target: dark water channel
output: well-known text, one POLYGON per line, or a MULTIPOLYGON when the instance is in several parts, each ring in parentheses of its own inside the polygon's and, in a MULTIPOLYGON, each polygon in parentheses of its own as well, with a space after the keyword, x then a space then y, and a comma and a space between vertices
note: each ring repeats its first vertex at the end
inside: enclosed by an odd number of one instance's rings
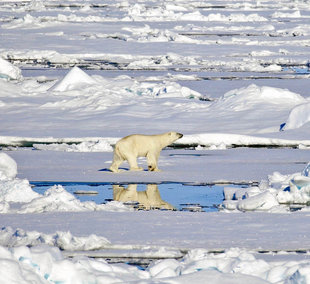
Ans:
POLYGON ((196 185, 177 183, 145 184, 129 184, 93 183, 63 183, 51 182, 45 183, 33 182, 35 192, 42 194, 49 188, 55 184, 61 184, 69 192, 82 202, 89 201, 93 201, 99 204, 105 203, 114 200, 122 202, 138 210, 174 210, 183 211, 206 212, 211 212, 218 211, 218 207, 223 201, 224 197, 223 195, 224 185, 196 185))

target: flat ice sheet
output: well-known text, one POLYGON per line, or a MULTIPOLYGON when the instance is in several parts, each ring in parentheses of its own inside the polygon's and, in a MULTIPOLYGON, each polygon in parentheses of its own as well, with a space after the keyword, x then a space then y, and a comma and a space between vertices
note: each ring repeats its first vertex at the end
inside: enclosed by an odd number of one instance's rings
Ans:
POLYGON ((34 230, 49 234, 59 231, 68 231, 77 236, 86 236, 91 233, 105 237, 114 245, 137 245, 142 247, 153 246, 173 247, 186 249, 191 248, 205 248, 211 250, 235 247, 257 250, 301 250, 310 248, 310 229, 307 225, 310 220, 310 213, 278 214, 262 213, 200 213, 149 211, 147 212, 138 211, 134 212, 99 212, 81 213, 83 212, 32 214, 13 215, 9 214, 0 215, 0 222, 2 226, 9 226, 30 231, 34 230))
MULTIPOLYGON (((310 159, 310 152, 306 150, 294 149, 282 149, 236 148, 237 149, 219 150, 203 150, 199 151, 189 150, 162 150, 159 162, 159 167, 163 172, 134 172, 128 171, 128 164, 125 163, 120 166, 125 170, 121 173, 112 173, 108 171, 113 155, 111 152, 98 153, 88 153, 20 150, 7 152, 18 164, 18 177, 27 179, 31 181, 86 182, 142 182, 146 183, 159 182, 183 182, 206 183, 229 182, 240 183, 247 182, 259 182, 275 171, 285 174, 291 174, 297 172, 301 172, 310 159)), ((138 162, 147 170, 146 160, 142 159, 138 162)))

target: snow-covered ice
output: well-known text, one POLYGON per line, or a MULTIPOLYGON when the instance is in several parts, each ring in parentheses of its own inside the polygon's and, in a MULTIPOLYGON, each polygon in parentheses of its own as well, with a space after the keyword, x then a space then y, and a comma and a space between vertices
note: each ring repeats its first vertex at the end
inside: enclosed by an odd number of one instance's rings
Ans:
MULTIPOLYGON (((0 220, 3 227, 0 232, 0 275, 6 275, 0 282, 32 283, 189 283, 309 283, 309 232, 308 227, 310 194, 309 169, 309 72, 310 10, 308 1, 163 1, 62 1, 9 1, 0 2, 0 31, 1 35, 0 58, 0 220), (159 183, 163 182, 200 183, 227 183, 221 212, 211 213, 169 212, 136 212, 115 201, 104 204, 80 201, 57 184, 63 182, 159 183), (184 137, 162 152, 159 160, 163 173, 125 171, 119 175, 107 171, 112 159, 113 146, 121 137, 134 133, 155 134, 173 130, 183 133, 184 137), (122 255, 131 255, 136 248, 141 256, 164 255, 169 258, 158 260, 144 270, 125 264, 111 264, 102 259, 86 257, 91 253, 108 253, 107 247, 122 255), (56 182, 43 195, 33 192, 31 181, 56 182), (230 187, 229 183, 249 183, 249 188, 230 187), (306 250, 304 255, 289 251, 306 250), (176 255, 187 253, 181 260, 176 255), (277 252, 261 254, 262 250, 277 252), (68 258, 69 249, 74 258, 68 258)), ((146 166, 142 158, 139 163, 146 166)))

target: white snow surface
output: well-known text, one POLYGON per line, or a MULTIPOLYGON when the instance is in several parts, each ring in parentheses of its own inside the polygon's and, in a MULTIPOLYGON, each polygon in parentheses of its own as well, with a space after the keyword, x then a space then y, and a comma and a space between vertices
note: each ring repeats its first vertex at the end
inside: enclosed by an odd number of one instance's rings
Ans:
POLYGON ((310 194, 309 163, 309 77, 310 7, 308 1, 182 1, 90 1, 18 1, 9 0, 0 2, 0 30, 1 36, 0 59, 0 222, 3 227, 0 232, 0 283, 280 283, 310 283, 309 236, 308 226, 310 194), (117 201, 99 205, 92 202, 80 202, 56 181, 101 181, 102 182, 189 182, 193 183, 226 182, 259 182, 247 189, 226 186, 222 212, 207 214, 176 212, 134 212, 117 201), (163 150, 159 162, 162 173, 133 173, 126 170, 120 174, 105 172, 112 160, 113 145, 122 137, 134 133, 155 134, 172 130, 185 134, 174 146, 191 147, 191 150, 163 150), (86 257, 92 252, 107 253, 108 248, 127 256, 139 250, 140 255, 164 255, 171 258, 154 262, 144 271, 126 264, 109 264, 105 260, 86 257), (55 185, 43 194, 34 193, 29 181, 55 181, 55 185), (182 249, 188 253, 180 260, 175 259, 182 249), (275 251, 266 255, 261 255, 260 250, 275 251), (306 250, 304 255, 289 251, 306 250), (287 210, 302 207, 297 213, 287 210), (286 147, 282 149, 268 149, 263 147, 286 147), (68 251, 73 252, 73 258, 68 258, 68 251), (262 148, 233 148, 253 146, 262 148), (29 149, 14 148, 22 146, 29 149))

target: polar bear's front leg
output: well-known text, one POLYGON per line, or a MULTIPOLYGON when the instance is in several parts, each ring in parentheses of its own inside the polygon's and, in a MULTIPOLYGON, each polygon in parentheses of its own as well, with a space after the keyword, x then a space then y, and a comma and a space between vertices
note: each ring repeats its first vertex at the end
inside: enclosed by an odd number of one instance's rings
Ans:
POLYGON ((157 154, 152 153, 148 153, 147 155, 148 169, 150 171, 162 171, 158 169, 157 164, 159 153, 157 154))
POLYGON ((131 157, 127 159, 127 160, 129 164, 131 172, 132 171, 142 171, 143 169, 142 167, 138 167, 137 160, 137 158, 135 157, 131 157))

